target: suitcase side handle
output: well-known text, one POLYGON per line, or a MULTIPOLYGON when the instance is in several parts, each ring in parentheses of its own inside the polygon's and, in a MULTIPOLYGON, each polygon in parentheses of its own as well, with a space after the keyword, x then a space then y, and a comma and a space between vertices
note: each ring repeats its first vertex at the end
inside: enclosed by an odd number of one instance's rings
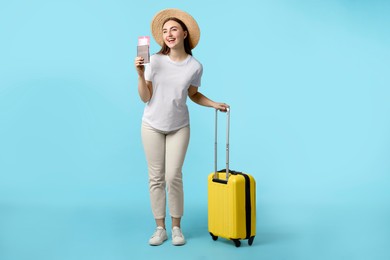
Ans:
MULTIPOLYGON (((227 116, 226 123, 226 182, 228 181, 229 175, 229 144, 230 124, 230 108, 227 108, 226 115, 227 116)), ((218 177, 217 164, 217 147, 218 127, 218 109, 215 109, 215 134, 214 153, 214 163, 215 161, 214 170, 214 175, 213 179, 219 179, 218 177)))

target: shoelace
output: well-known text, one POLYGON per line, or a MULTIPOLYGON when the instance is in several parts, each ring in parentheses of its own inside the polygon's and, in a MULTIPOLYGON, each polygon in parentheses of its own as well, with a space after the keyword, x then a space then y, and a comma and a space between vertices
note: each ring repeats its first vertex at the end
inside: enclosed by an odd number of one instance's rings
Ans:
POLYGON ((172 234, 173 232, 173 237, 183 237, 182 233, 180 229, 173 229, 172 234))
POLYGON ((163 231, 162 229, 157 229, 153 235, 152 236, 152 237, 161 236, 161 235, 163 231))

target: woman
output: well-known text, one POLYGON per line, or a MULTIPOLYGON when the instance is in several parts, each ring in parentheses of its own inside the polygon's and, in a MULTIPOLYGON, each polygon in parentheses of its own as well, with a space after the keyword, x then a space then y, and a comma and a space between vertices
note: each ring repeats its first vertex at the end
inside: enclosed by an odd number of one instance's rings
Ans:
POLYGON ((226 111, 229 105, 212 101, 197 91, 201 84, 201 78, 203 70, 202 66, 192 55, 192 50, 198 43, 200 36, 200 30, 194 18, 187 13, 177 9, 166 9, 157 13, 151 23, 153 37, 162 48, 159 52, 151 56, 150 64, 144 66, 142 57, 136 57, 135 64, 138 75, 138 90, 141 100, 146 103, 142 120, 141 135, 148 165, 150 197, 152 210, 157 227, 149 241, 149 245, 160 245, 168 239, 165 227, 166 207, 166 188, 167 188, 169 211, 172 221, 172 245, 185 245, 185 239, 181 230, 181 218, 183 214, 183 197, 182 168, 189 141, 190 132, 188 108, 186 104, 187 96, 194 102, 200 105, 226 111))

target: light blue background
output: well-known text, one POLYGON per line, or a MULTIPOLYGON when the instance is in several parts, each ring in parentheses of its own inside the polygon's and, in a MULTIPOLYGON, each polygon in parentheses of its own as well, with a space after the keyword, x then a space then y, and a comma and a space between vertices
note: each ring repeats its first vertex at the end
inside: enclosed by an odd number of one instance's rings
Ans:
MULTIPOLYGON (((30 1, 17 0, 0 2, 0 260, 31 259, 185 259, 340 259, 390 259, 390 190, 390 3, 386 1, 354 1, 342 0, 320 1, 250 1, 126 1, 122 0, 98 1, 30 1), (144 105, 138 97, 136 73, 133 66, 138 35, 150 35, 150 20, 158 10, 174 6, 187 11, 196 18, 201 28, 201 40, 193 55, 205 66, 201 91, 212 99, 229 103, 232 107, 231 120, 231 168, 253 174, 257 181, 257 236, 251 248, 245 243, 238 249, 223 239, 213 243, 207 231, 207 176, 213 169, 213 110, 190 103, 192 136, 184 168, 186 211, 182 224, 189 243, 179 249, 169 243, 152 248, 146 244, 154 225, 149 206, 146 166, 140 138, 140 122, 144 105)), ((158 46, 152 42, 152 52, 158 51, 158 46)), ((219 150, 223 151, 223 133, 219 150)), ((221 151, 220 168, 224 158, 221 151)))

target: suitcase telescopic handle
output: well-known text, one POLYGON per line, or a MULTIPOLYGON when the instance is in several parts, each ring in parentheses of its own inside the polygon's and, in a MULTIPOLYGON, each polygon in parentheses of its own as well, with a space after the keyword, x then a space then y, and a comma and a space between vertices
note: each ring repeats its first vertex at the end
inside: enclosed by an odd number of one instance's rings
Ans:
MULTIPOLYGON (((226 115, 227 116, 226 123, 226 182, 228 181, 229 175, 229 143, 230 123, 230 108, 227 108, 226 115)), ((214 157, 215 164, 214 167, 215 171, 214 172, 214 179, 219 179, 218 177, 217 164, 217 151, 218 123, 218 109, 215 109, 215 138, 214 157)))

